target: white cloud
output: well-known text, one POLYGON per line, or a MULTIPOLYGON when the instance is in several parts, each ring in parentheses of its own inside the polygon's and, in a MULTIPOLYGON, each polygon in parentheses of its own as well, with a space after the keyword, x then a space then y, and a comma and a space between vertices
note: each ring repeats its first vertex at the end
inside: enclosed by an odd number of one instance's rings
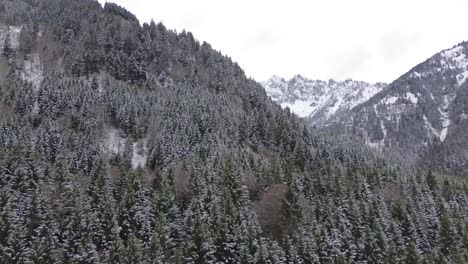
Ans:
MULTIPOLYGON (((468 38, 465 19, 468 8, 468 0, 447 0, 443 1, 421 0, 395 0, 391 1, 373 0, 292 0, 288 1, 272 0, 244 0, 230 1, 200 0, 196 1, 184 0, 159 1, 149 0, 115 0, 114 2, 125 7, 137 15, 141 22, 161 21, 169 28, 179 31, 185 29, 192 32, 197 39, 209 42, 215 48, 230 56, 244 68, 247 74, 258 80, 264 80, 275 74, 290 77, 297 74, 319 79, 343 79, 350 78, 374 82, 379 81, 389 82, 438 51, 452 46, 468 38)), ((106 0, 98 0, 102 3, 106 0)))

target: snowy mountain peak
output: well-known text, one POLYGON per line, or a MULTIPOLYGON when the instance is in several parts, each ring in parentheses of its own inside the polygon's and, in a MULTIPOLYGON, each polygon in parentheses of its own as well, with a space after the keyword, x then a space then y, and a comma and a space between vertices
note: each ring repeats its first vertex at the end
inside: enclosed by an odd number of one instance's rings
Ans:
POLYGON ((468 47, 468 42, 464 42, 447 49, 441 51, 414 67, 366 102, 339 116, 332 123, 343 127, 345 131, 359 136, 369 145, 378 149, 396 149, 409 160, 416 162, 424 162, 441 164, 452 169, 468 168, 468 162, 459 160, 459 156, 468 158, 468 144, 466 138, 468 103, 468 47))
POLYGON ((465 55, 464 50, 465 49, 462 44, 460 44, 451 48, 444 50, 440 53, 442 57, 446 58, 448 60, 457 61, 461 61, 465 59, 465 55))
POLYGON ((344 81, 336 81, 332 79, 326 81, 309 79, 299 74, 288 80, 286 80, 276 74, 267 81, 262 83, 267 93, 272 99, 283 107, 288 107, 293 112, 302 117, 307 118, 313 123, 319 125, 326 125, 328 120, 332 119, 335 115, 343 111, 349 110, 355 106, 367 100, 385 87, 384 83, 370 84, 365 82, 348 79, 344 81))
POLYGON ((421 124, 419 130, 426 132, 427 142, 431 142, 435 139, 439 142, 445 141, 453 125, 452 119, 460 119, 463 112, 460 98, 456 103, 456 98, 462 96, 465 82, 468 77, 468 59, 467 55, 468 49, 467 43, 462 43, 442 51, 412 69, 390 85, 387 90, 368 104, 373 107, 372 114, 384 123, 380 133, 369 133, 376 135, 376 139, 369 135, 369 145, 379 142, 381 146, 393 144, 387 140, 385 130, 389 129, 396 131, 403 129, 401 121, 407 118, 409 112, 418 117, 421 124), (453 107, 455 102, 457 106, 453 107))
POLYGON ((270 79, 269 81, 276 82, 285 82, 284 78, 278 75, 273 75, 270 79))

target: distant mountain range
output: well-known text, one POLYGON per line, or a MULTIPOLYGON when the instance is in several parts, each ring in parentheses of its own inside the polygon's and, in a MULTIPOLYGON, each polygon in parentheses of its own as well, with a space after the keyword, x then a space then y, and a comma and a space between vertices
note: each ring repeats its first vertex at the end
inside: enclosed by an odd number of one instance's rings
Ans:
POLYGON ((263 84, 267 93, 275 101, 284 107, 288 107, 296 114, 309 120, 310 123, 318 126, 327 127, 330 131, 355 135, 362 139, 367 145, 380 150, 395 150, 406 158, 416 163, 428 164, 450 170, 468 170, 468 82, 468 44, 464 42, 438 53, 412 69, 387 86, 381 83, 373 84, 348 80, 343 82, 329 81, 311 81, 299 75, 288 81, 275 76, 263 84))
POLYGON ((382 83, 370 84, 365 82, 352 80, 338 81, 332 80, 326 81, 309 79, 300 75, 296 75, 291 80, 286 80, 279 76, 274 76, 262 84, 269 96, 283 107, 287 107, 299 116, 309 119, 314 124, 321 125, 325 125, 336 116, 340 113, 347 111, 357 105, 366 101, 374 95, 385 88, 386 84, 382 83))

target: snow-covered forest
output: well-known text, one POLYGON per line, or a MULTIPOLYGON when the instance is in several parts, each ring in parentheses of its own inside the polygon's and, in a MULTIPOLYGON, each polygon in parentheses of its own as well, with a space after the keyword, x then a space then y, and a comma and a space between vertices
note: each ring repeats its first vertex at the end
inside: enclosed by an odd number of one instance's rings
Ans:
POLYGON ((242 69, 228 57, 213 49, 206 43, 199 43, 191 33, 170 31, 162 23, 141 24, 133 14, 114 4, 101 5, 95 0, 1 0, 0 5, 1 40, 0 77, 0 263, 435 263, 467 263, 468 256, 468 179, 462 175, 448 175, 407 165, 398 156, 377 152, 352 140, 308 127, 303 120, 272 102, 259 83, 246 77, 242 69))

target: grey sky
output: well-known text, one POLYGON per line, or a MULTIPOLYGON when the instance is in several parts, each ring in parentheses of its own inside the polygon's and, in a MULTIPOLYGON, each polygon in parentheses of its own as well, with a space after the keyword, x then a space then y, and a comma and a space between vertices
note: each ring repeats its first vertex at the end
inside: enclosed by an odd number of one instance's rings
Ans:
MULTIPOLYGON (((152 19, 156 22, 162 21, 168 28, 191 31, 198 40, 207 42, 239 63, 248 75, 260 81, 265 80, 274 74, 289 78, 298 73, 314 79, 333 79, 342 80, 348 78, 373 82, 381 81, 390 82, 438 51, 452 46, 464 40, 468 40, 468 30, 466 26, 466 16, 468 9, 468 0, 388 0, 384 1, 380 0, 249 0, 224 1, 216 0, 171 0, 167 1, 143 0, 111 0, 137 15, 141 22, 148 22, 152 19)), ((103 4, 105 0, 98 0, 103 4)))

